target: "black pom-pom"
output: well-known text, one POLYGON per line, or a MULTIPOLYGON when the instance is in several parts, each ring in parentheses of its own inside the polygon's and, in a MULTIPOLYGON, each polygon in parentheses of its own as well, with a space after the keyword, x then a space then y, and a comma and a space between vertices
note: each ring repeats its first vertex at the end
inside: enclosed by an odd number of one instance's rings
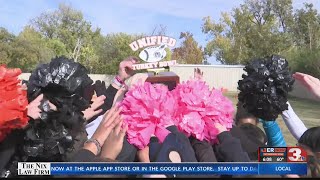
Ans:
POLYGON ((30 159, 36 159, 46 161, 61 161, 66 158, 62 156, 73 150, 74 138, 84 129, 84 121, 82 111, 89 107, 89 101, 84 98, 86 92, 85 88, 91 85, 93 82, 88 75, 88 72, 84 66, 69 59, 61 57, 53 59, 49 64, 42 64, 30 75, 28 86, 28 97, 29 101, 34 100, 38 95, 43 94, 44 96, 43 101, 39 107, 42 111, 40 120, 31 120, 28 127, 25 131, 25 142, 22 148, 25 154, 30 159), (57 111, 48 110, 48 100, 57 107, 57 111))
POLYGON ((29 79, 28 88, 28 98, 30 102, 42 93, 50 92, 54 92, 57 90, 69 95, 74 94, 79 95, 83 97, 85 92, 86 87, 91 85, 93 82, 88 75, 87 69, 79 63, 77 63, 72 60, 66 58, 60 57, 61 58, 56 58, 52 60, 49 64, 43 64, 39 65, 36 69, 31 75, 29 79))
POLYGON ((275 120, 278 116, 283 111, 288 109, 287 100, 288 92, 292 90, 292 86, 294 82, 292 75, 289 70, 288 63, 286 59, 280 56, 276 55, 271 55, 273 56, 261 59, 253 60, 249 65, 245 66, 244 71, 246 71, 248 75, 242 75, 243 79, 238 82, 238 88, 240 92, 238 96, 239 101, 243 104, 243 107, 247 109, 247 111, 259 118, 266 120, 275 120))

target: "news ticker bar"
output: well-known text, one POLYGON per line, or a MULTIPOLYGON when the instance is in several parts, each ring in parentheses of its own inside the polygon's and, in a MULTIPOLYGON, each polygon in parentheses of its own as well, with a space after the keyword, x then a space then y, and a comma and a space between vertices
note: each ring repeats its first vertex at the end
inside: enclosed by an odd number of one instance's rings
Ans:
POLYGON ((195 175, 197 174, 202 175, 206 174, 229 175, 281 175, 290 174, 307 175, 307 163, 53 163, 31 162, 18 162, 18 175, 121 175, 148 174, 191 174, 195 175))

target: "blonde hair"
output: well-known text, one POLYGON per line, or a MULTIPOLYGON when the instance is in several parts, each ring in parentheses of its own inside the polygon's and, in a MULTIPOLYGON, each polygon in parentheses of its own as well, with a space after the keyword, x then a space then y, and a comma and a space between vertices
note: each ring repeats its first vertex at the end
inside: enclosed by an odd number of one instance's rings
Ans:
POLYGON ((148 74, 146 73, 137 73, 126 80, 125 83, 127 86, 127 88, 123 87, 119 89, 114 98, 113 105, 113 106, 119 102, 121 102, 123 99, 126 92, 135 85, 140 84, 138 83, 143 83, 147 80, 148 76, 148 74))

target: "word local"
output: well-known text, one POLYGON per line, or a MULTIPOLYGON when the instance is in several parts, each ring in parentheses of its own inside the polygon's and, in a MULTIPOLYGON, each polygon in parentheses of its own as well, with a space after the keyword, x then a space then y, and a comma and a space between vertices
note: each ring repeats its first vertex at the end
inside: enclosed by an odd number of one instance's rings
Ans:
POLYGON ((152 68, 156 68, 165 67, 172 66, 177 64, 176 61, 177 60, 173 60, 171 61, 154 62, 152 63, 136 64, 132 65, 134 71, 135 70, 148 69, 152 68))
POLYGON ((176 43, 176 39, 164 36, 151 36, 149 37, 145 37, 137 40, 133 42, 129 45, 133 51, 136 51, 141 48, 151 46, 165 44, 170 47, 174 47, 176 43))

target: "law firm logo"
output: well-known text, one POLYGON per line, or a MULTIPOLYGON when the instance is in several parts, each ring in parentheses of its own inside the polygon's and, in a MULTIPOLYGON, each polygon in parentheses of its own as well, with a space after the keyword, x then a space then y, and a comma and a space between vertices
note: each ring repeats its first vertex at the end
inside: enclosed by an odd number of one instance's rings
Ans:
POLYGON ((18 165, 18 175, 49 175, 51 174, 50 169, 50 163, 36 162, 19 162, 18 165))
POLYGON ((307 152, 303 149, 299 147, 287 147, 287 162, 306 162, 307 160, 307 152))

